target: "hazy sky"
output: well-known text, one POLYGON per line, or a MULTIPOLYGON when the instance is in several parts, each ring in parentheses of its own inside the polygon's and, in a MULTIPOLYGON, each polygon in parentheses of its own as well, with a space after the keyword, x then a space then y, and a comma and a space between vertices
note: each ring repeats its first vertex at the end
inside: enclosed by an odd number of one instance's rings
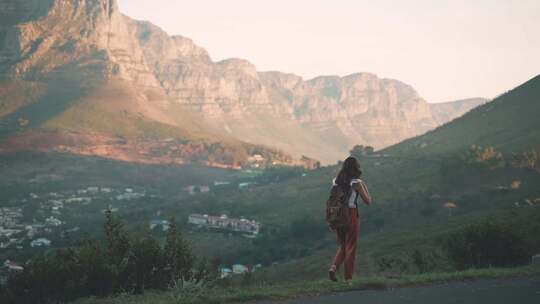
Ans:
POLYGON ((357 72, 372 72, 381 77, 398 79, 415 87, 424 98, 431 102, 437 102, 477 96, 492 98, 540 73, 540 0, 289 0, 198 0, 194 1, 176 0, 119 0, 121 11, 134 18, 148 20, 161 27, 169 33, 188 37, 207 50, 214 61, 232 57, 244 58, 255 64, 260 71, 275 70, 294 73, 309 78, 319 75, 345 75, 357 72))

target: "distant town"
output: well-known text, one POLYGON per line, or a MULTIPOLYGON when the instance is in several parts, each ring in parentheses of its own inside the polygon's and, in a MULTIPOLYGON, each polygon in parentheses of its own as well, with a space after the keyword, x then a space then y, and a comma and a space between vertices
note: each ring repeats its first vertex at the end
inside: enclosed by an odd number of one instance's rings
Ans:
MULTIPOLYGON (((64 241, 75 233, 80 232, 81 228, 75 221, 69 222, 70 217, 77 213, 79 208, 96 204, 97 212, 109 210, 115 212, 119 211, 121 203, 150 196, 145 191, 129 188, 119 188, 88 186, 80 189, 41 193, 29 193, 26 197, 3 202, 4 207, 0 207, 0 253, 10 252, 9 256, 17 256, 16 252, 22 252, 26 250, 35 250, 53 247, 55 241, 64 241), (109 206, 104 208, 104 204, 109 206)), ((0 284, 4 280, 9 272, 24 270, 23 265, 9 259, 0 262, 0 284)), ((154 228, 158 226, 162 229, 167 229, 168 223, 159 220, 155 220, 150 223, 154 228)))
MULTIPOLYGON (((58 231, 63 235, 79 231, 80 227, 66 222, 63 215, 63 211, 67 206, 82 205, 80 206, 89 205, 94 201, 98 199, 106 199, 111 203, 136 199, 147 196, 145 192, 138 192, 130 188, 116 189, 104 187, 95 187, 94 186, 76 190, 59 192, 52 192, 41 194, 30 193, 28 197, 17 201, 11 201, 9 205, 17 205, 17 207, 4 207, 0 208, 0 249, 12 248, 23 249, 26 247, 44 247, 51 246, 52 242, 46 236, 58 231), (32 208, 33 214, 29 216, 24 214, 23 207, 30 204, 38 208, 32 208)), ((110 204, 111 211, 117 211, 119 209, 110 204)))
MULTIPOLYGON (((156 198, 156 194, 150 194, 146 190, 129 187, 116 188, 110 187, 86 186, 79 189, 47 192, 43 193, 29 193, 27 196, 2 202, 0 209, 0 253, 4 253, 0 258, 0 285, 9 272, 24 270, 24 264, 16 258, 19 252, 27 250, 45 250, 50 247, 65 246, 62 242, 75 233, 83 233, 79 221, 75 219, 84 207, 94 213, 118 212, 133 203, 143 202, 151 198, 156 198), (12 256, 14 260, 8 259, 12 256)), ((241 218, 230 218, 226 215, 190 214, 186 221, 195 229, 205 229, 238 233, 244 237, 253 238, 259 234, 261 225, 258 221, 241 218)), ((210 192, 221 187, 232 187, 242 191, 249 188, 254 182, 237 182, 221 181, 217 180, 209 184, 188 185, 181 189, 187 196, 194 196, 210 192)), ((171 223, 167 220, 160 218, 161 214, 160 210, 147 220, 151 230, 165 232, 169 230, 171 223)), ((240 269, 238 265, 230 269, 230 273, 242 273, 248 271, 248 267, 240 269)), ((228 273, 227 267, 223 275, 227 277, 228 273)), ((252 174, 248 168, 244 174, 252 174)))

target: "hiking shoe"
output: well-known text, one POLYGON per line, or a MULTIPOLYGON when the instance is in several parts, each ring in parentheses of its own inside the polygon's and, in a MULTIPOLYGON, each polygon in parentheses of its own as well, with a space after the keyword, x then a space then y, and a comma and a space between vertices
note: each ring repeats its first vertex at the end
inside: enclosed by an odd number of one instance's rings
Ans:
POLYGON ((335 268, 331 268, 328 273, 329 275, 329 279, 334 282, 337 282, 338 281, 336 276, 336 272, 335 268))

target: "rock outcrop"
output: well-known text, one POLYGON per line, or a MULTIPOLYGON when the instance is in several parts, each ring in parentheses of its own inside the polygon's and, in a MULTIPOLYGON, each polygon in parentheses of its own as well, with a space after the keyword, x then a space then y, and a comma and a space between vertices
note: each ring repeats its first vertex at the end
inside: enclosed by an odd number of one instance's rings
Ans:
MULTIPOLYGON (((148 22, 134 20, 121 14, 115 0, 0 0, 0 78, 46 84, 49 88, 74 83, 87 95, 92 96, 92 90, 115 83, 122 83, 121 87, 131 92, 111 97, 111 108, 123 98, 122 103, 132 102, 133 108, 125 107, 121 110, 132 116, 174 126, 182 122, 177 113, 191 113, 212 130, 214 138, 222 136, 253 143, 267 145, 287 151, 299 157, 303 154, 319 159, 326 163, 342 158, 353 144, 370 145, 381 148, 427 131, 462 114, 479 103, 473 102, 443 105, 429 105, 412 87, 397 80, 382 79, 371 73, 352 74, 344 77, 326 76, 305 80, 296 75, 277 72, 258 72, 254 65, 244 59, 230 59, 214 62, 206 51, 187 37, 170 36, 158 27, 148 22)), ((4 118, 6 124, 19 121, 18 117, 4 118)), ((21 105, 27 106, 31 101, 21 101, 21 105)), ((55 112, 51 119, 63 115, 55 112)), ((9 102, 0 99, 0 105, 9 102)), ((10 109, 15 107, 11 101, 10 109)))
POLYGON ((467 99, 440 103, 429 104, 434 118, 437 124, 443 124, 463 115, 470 110, 485 103, 490 100, 483 98, 471 98, 467 99))

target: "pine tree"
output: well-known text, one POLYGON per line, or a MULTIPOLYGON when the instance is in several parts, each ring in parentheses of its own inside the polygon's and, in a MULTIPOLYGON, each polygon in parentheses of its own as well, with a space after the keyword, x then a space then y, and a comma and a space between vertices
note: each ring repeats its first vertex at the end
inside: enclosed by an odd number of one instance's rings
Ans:
POLYGON ((116 279, 115 289, 130 290, 128 268, 131 248, 131 244, 128 233, 123 222, 112 214, 111 210, 106 210, 106 221, 104 227, 106 238, 107 251, 110 261, 111 272, 116 279))
POLYGON ((171 218, 170 225, 166 238, 166 242, 164 250, 164 254, 167 265, 166 266, 167 271, 170 282, 170 284, 175 284, 179 281, 185 281, 191 279, 192 275, 192 269, 194 264, 195 258, 192 253, 190 244, 184 238, 181 232, 178 231, 175 218, 171 218))

